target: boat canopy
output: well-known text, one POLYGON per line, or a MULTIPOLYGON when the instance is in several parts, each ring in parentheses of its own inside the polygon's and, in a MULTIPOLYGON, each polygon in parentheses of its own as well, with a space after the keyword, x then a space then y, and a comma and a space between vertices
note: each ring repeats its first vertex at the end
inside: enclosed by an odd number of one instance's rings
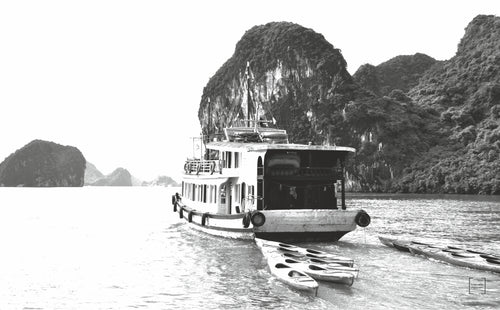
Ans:
POLYGON ((294 151, 298 150, 311 151, 328 151, 351 152, 355 152, 355 149, 351 147, 338 146, 316 145, 294 144, 289 143, 285 144, 272 144, 256 142, 252 143, 226 142, 214 141, 216 142, 211 142, 206 145, 206 148, 209 149, 221 151, 240 151, 255 152, 271 150, 290 150, 294 151))

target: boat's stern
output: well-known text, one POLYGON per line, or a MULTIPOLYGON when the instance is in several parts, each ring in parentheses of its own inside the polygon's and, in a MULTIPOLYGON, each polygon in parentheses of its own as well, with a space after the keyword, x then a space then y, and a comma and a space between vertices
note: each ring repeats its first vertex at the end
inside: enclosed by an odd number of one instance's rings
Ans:
POLYGON ((364 210, 343 210, 321 209, 302 209, 300 210, 265 210, 259 211, 265 218, 262 225, 257 227, 254 225, 255 237, 271 240, 284 241, 288 240, 317 241, 338 241, 343 235, 356 229, 357 225, 364 227, 369 225, 370 219, 369 215, 364 210))

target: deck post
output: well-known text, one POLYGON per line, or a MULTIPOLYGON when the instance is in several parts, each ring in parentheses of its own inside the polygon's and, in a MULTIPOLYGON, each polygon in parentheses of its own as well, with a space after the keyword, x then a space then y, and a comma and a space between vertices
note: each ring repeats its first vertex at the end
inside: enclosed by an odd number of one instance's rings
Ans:
POLYGON ((344 160, 342 160, 341 163, 342 174, 341 183, 341 206, 342 210, 346 210, 345 197, 345 171, 344 160))

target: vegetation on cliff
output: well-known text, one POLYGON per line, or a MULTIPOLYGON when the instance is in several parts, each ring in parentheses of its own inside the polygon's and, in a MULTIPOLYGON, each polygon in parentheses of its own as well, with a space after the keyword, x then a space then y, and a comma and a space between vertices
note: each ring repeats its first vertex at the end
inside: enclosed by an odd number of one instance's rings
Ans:
POLYGON ((333 143, 357 147, 358 151, 349 168, 349 176, 356 189, 367 191, 380 191, 500 194, 500 167, 499 163, 500 137, 500 43, 499 18, 494 16, 478 16, 469 25, 454 57, 447 61, 437 61, 426 55, 398 56, 377 66, 365 65, 352 78, 346 70, 346 63, 339 49, 335 48, 320 35, 311 30, 292 23, 272 23, 253 27, 238 41, 234 54, 209 81, 203 92, 199 112, 199 117, 204 133, 215 134, 238 118, 245 118, 248 95, 257 103, 260 117, 275 118, 279 127, 287 130, 293 142, 333 143), (244 72, 248 61, 254 74, 248 78, 244 72))
POLYGON ((366 64, 360 67, 353 76, 355 81, 364 88, 371 91, 380 96, 385 96, 390 94, 394 90, 398 89, 405 93, 418 84, 418 81, 427 70, 438 62, 433 58, 424 54, 418 53, 412 55, 405 55, 397 56, 377 66, 366 64))
POLYGON ((83 155, 77 148, 70 146, 63 146, 52 142, 40 140, 34 140, 6 158, 0 165, 0 186, 5 186, 14 187, 18 186, 31 187, 68 187, 83 186, 86 161, 83 155))
POLYGON ((446 137, 444 143, 435 146, 417 162, 409 166, 401 183, 403 190, 423 192, 472 193, 500 194, 500 17, 479 15, 466 28, 464 36, 460 42, 455 56, 428 71, 420 80, 419 84, 409 91, 408 95, 418 106, 434 108, 439 114, 439 134, 446 137))

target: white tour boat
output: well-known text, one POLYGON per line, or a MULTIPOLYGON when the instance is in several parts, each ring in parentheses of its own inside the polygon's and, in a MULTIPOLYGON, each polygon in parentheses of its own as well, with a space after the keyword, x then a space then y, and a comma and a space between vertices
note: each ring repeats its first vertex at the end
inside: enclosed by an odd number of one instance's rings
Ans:
POLYGON ((370 217, 364 210, 347 210, 345 199, 345 165, 347 156, 356 150, 350 147, 317 145, 295 144, 289 143, 286 131, 268 127, 268 122, 246 120, 245 126, 233 127, 224 129, 224 138, 203 143, 204 155, 199 158, 188 159, 185 163, 181 192, 175 194, 172 198, 173 209, 194 228, 215 235, 243 239, 259 238, 282 241, 336 241, 349 232, 355 230, 356 226, 366 227, 370 222, 370 217))

